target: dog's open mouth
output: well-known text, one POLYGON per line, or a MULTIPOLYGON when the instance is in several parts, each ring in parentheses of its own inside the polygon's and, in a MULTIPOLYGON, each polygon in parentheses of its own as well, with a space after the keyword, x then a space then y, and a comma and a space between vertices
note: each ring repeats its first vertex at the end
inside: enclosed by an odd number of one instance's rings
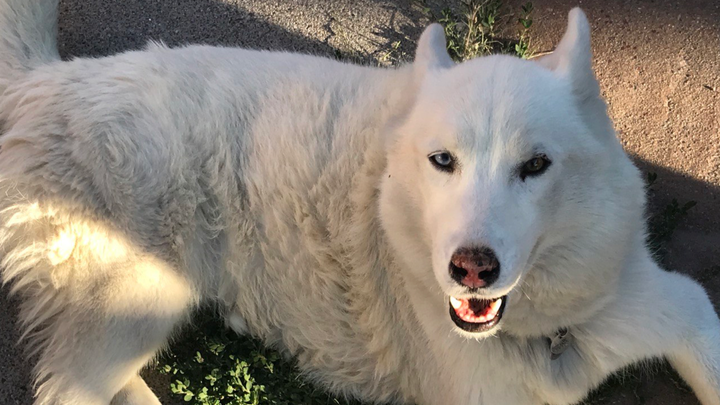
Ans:
POLYGON ((476 333, 489 331, 497 325, 501 318, 505 307, 506 297, 501 297, 494 299, 478 299, 474 298, 466 299, 459 299, 454 297, 450 297, 449 306, 450 317, 457 326, 464 331, 476 333))

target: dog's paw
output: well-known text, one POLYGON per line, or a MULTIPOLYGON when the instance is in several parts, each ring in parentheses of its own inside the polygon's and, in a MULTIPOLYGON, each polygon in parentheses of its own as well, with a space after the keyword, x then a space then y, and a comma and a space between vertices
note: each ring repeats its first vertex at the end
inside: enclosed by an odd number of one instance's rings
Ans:
POLYGON ((244 335, 249 332, 247 324, 245 320, 241 315, 236 312, 233 312, 227 316, 226 321, 227 325, 239 335, 244 335))

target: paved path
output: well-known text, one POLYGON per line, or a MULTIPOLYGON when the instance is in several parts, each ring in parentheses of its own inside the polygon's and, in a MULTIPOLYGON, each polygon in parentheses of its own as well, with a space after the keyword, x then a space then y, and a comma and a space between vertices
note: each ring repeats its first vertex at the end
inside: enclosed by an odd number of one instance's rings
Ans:
MULTIPOLYGON (((673 198, 698 202, 670 245, 667 266, 692 274, 710 288, 715 303, 720 303, 720 267, 720 238, 720 22, 720 2, 712 0, 640 0, 631 2, 619 0, 535 0, 535 47, 540 50, 550 49, 562 33, 568 9, 578 4, 585 9, 592 23, 596 70, 623 142, 642 168, 658 174, 658 185, 652 199, 653 206, 663 206, 673 198)), ((171 45, 197 42, 334 55, 337 48, 345 55, 361 54, 382 60, 390 44, 401 40, 400 51, 411 52, 411 44, 425 23, 421 13, 407 1, 356 0, 265 0, 65 0, 61 2, 60 47, 62 56, 103 55, 142 47, 148 39, 160 39, 171 45)), ((0 298, 0 404, 30 404, 29 365, 14 345, 17 335, 13 328, 15 306, 2 291, 0 298)), ((661 375, 640 380, 630 379, 623 387, 605 395, 598 403, 607 404, 690 405, 696 403, 692 395, 677 387, 672 378, 661 375)))

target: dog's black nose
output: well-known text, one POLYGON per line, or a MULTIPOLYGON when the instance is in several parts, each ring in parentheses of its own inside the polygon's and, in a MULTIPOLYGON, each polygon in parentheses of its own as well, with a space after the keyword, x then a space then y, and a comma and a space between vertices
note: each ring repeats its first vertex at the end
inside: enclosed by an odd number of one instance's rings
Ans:
POLYGON ((452 255, 449 267, 449 271, 452 278, 457 282, 462 285, 472 289, 487 287, 493 283, 498 279, 500 270, 500 265, 494 252, 490 249, 486 247, 474 247, 472 248, 460 248, 452 255))

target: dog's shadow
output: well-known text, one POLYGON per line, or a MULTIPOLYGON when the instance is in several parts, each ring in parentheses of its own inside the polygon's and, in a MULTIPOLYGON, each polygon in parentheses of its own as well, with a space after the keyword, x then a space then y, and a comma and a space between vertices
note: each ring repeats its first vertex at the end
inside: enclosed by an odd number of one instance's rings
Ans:
MULTIPOLYGON (((337 35, 336 29, 345 29, 346 18, 333 15, 327 10, 317 10, 306 0, 260 3, 264 5, 244 8, 245 0, 234 1, 226 0, 60 0, 60 13, 58 46, 61 56, 66 59, 78 56, 106 56, 129 50, 141 49, 150 41, 160 41, 172 47, 189 44, 204 44, 268 50, 290 51, 344 59, 375 65, 389 50, 404 55, 411 55, 414 45, 428 19, 421 9, 409 2, 378 2, 377 9, 389 17, 389 22, 375 24, 369 32, 351 32, 352 36, 361 36, 376 49, 342 53, 328 43, 337 35), (288 19, 286 26, 292 27, 307 23, 301 15, 294 14, 291 9, 313 8, 324 23, 317 27, 316 38, 311 38, 266 20, 267 13, 273 14, 273 6, 288 19), (264 15, 259 15, 250 10, 263 9, 264 15), (297 15, 297 21, 293 20, 292 16, 297 15)), ((348 7, 352 8, 352 2, 348 2, 348 7)))
POLYGON ((193 44, 204 44, 259 49, 282 50, 329 56, 333 54, 333 49, 327 44, 306 37, 267 21, 259 16, 238 6, 217 0, 60 0, 60 13, 58 46, 62 58, 77 56, 106 56, 129 50, 143 49, 150 40, 162 42, 170 46, 193 44))

